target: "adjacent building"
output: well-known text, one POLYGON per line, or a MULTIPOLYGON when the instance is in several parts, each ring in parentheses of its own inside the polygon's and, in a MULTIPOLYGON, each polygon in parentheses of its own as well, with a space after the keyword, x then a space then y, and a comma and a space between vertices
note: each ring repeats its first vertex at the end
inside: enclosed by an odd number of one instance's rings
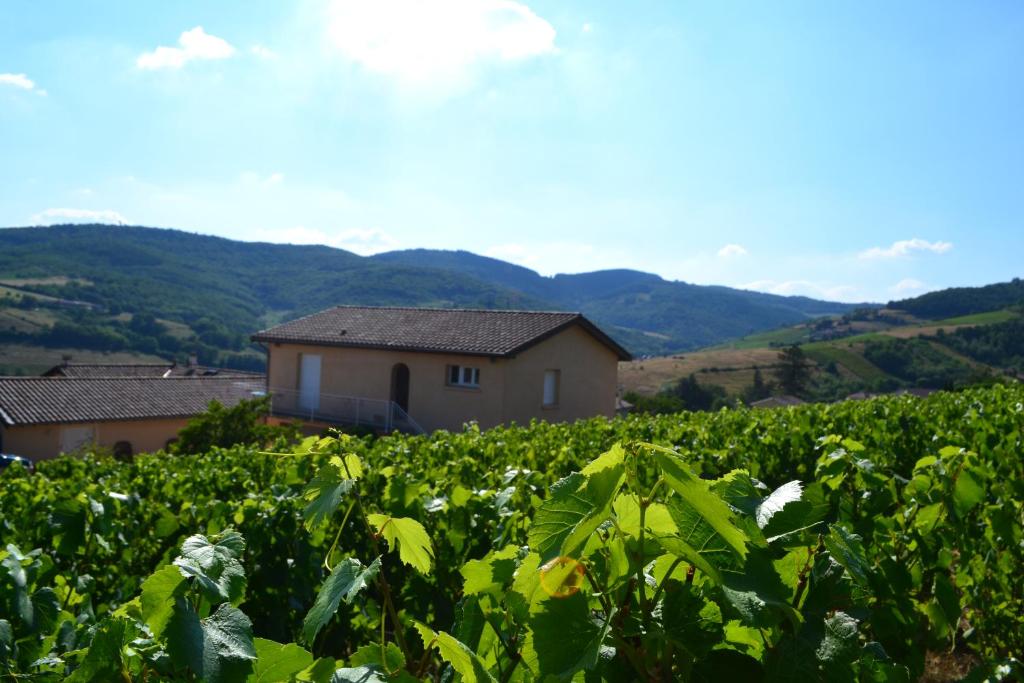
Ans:
POLYGON ((0 451, 37 459, 44 459, 94 446, 106 448, 122 455, 159 450, 166 447, 191 418, 206 411, 212 400, 230 406, 263 393, 264 380, 262 375, 193 377, 189 376, 109 376, 115 369, 108 367, 103 377, 0 377, 0 451))
POLYGON ((628 352, 580 313, 339 306, 268 329, 251 337, 267 350, 267 390, 272 398, 273 415, 283 419, 298 418, 312 424, 354 424, 382 430, 401 429, 411 431, 456 430, 472 420, 484 428, 506 423, 527 423, 533 419, 563 421, 616 414, 617 362, 631 358, 628 352))

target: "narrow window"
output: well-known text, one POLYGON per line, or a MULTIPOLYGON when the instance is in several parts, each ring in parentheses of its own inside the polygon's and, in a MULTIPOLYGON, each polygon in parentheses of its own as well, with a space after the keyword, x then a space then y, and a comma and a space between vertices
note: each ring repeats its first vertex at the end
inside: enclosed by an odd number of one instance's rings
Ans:
POLYGON ((545 370, 544 374, 543 391, 543 407, 553 407, 558 405, 559 399, 560 370, 545 370))
POLYGON ((448 382, 449 386, 468 387, 475 388, 479 386, 479 368, 464 366, 453 365, 448 367, 448 382))

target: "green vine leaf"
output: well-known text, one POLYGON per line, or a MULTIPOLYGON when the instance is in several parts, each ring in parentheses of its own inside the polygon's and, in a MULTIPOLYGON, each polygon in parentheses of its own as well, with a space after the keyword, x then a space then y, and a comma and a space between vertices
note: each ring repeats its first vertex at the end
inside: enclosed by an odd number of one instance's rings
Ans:
MULTIPOLYGON (((647 445, 652 449, 655 460, 659 466, 666 482, 681 497, 685 504, 676 506, 673 518, 681 531, 683 540, 695 537, 703 537, 705 541, 713 538, 720 544, 730 549, 741 557, 745 557, 747 538, 743 531, 731 522, 732 512, 724 501, 709 490, 707 483, 695 476, 674 452, 664 448, 647 445), (696 534, 685 531, 698 522, 712 530, 713 534, 703 531, 696 534), (676 513, 681 510, 685 512, 681 519, 676 513)), ((689 544, 703 554, 704 544, 689 544)))
POLYGON ((283 644, 257 637, 254 641, 255 652, 257 656, 252 672, 247 679, 247 683, 275 683, 283 681, 293 681, 297 675, 313 664, 313 657, 309 652, 295 644, 283 644))
POLYGON ((338 508, 345 495, 353 488, 355 481, 345 476, 338 463, 333 462, 334 458, 332 462, 322 467, 306 487, 303 492, 303 498, 309 502, 303 512, 306 530, 312 531, 326 523, 338 508))
POLYGON ((537 550, 544 561, 560 555, 571 557, 586 543, 597 528, 610 516, 614 499, 625 478, 624 453, 620 446, 615 446, 588 466, 583 472, 572 473, 552 486, 548 497, 537 511, 528 534, 528 541, 531 547, 537 550))
POLYGON ((322 586, 312 607, 305 618, 303 626, 303 637, 306 643, 312 644, 318 632, 327 624, 337 611, 341 601, 350 602, 373 581, 380 569, 380 558, 378 557, 368 566, 364 567, 357 558, 347 558, 336 565, 322 586))
POLYGON ((186 587, 186 581, 178 567, 173 565, 167 565, 150 575, 143 583, 141 589, 141 612, 143 619, 150 629, 154 637, 158 638, 162 636, 167 625, 173 615, 175 600, 183 595, 186 587))
POLYGON ((595 667, 601 655, 604 642, 611 628, 613 613, 602 619, 593 617, 586 598, 581 591, 565 598, 553 598, 543 601, 531 616, 529 625, 530 629, 523 652, 524 661, 536 673, 544 677, 551 676, 561 679, 571 678, 577 672, 595 667))
POLYGON ((433 647, 437 649, 442 659, 451 665, 456 672, 461 675, 464 683, 496 683, 496 679, 490 674, 484 661, 466 645, 446 632, 437 632, 418 622, 414 625, 422 638, 425 648, 433 647))

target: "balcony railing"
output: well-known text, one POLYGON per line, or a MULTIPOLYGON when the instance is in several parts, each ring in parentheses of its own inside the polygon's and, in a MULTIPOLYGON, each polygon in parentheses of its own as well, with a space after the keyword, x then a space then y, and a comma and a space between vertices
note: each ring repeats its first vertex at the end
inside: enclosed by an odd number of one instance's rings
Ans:
POLYGON ((305 421, 350 426, 364 426, 385 432, 399 431, 421 435, 425 431, 394 401, 323 393, 311 397, 295 390, 271 388, 269 393, 271 404, 271 416, 300 419, 305 421))

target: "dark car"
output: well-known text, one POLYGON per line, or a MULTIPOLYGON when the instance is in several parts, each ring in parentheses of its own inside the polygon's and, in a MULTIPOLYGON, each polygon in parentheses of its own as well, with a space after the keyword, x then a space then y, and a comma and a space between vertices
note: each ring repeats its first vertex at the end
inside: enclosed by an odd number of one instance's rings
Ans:
POLYGON ((0 453, 0 471, 4 470, 13 463, 18 462, 29 471, 33 470, 33 463, 31 459, 21 456, 0 453))

